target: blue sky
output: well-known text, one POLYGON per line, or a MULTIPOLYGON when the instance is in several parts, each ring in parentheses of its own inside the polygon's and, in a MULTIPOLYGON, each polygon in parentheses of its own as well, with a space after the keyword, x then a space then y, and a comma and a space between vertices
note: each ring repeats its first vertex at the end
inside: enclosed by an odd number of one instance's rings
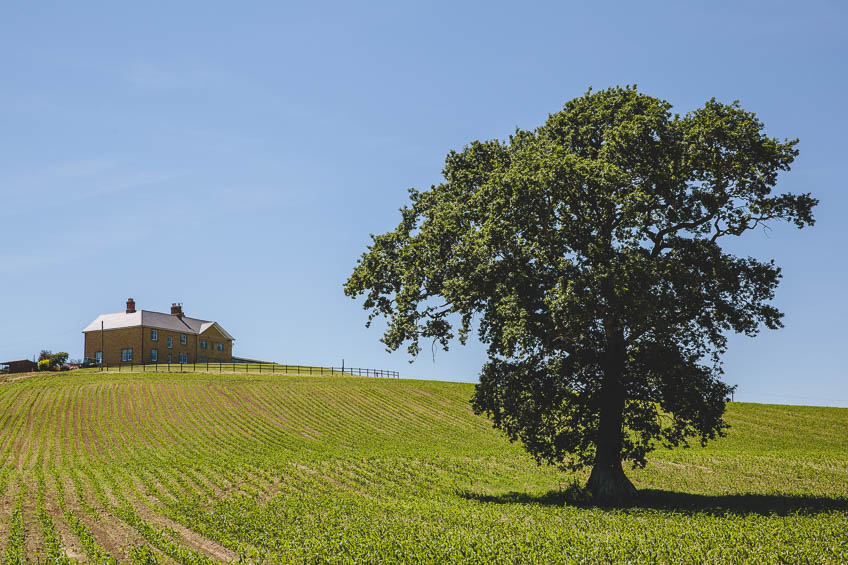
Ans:
POLYGON ((372 234, 393 228, 410 186, 425 188, 439 181, 445 153, 476 139, 505 138, 517 127, 532 129, 585 89, 637 83, 642 91, 669 100, 681 114, 713 97, 757 112, 772 136, 802 139, 795 168, 779 180, 782 191, 811 192, 821 200, 815 228, 801 231, 778 225, 770 234, 754 233, 732 245, 735 252, 776 260, 785 274, 775 302, 786 314, 785 329, 754 338, 734 337, 726 360, 726 381, 739 385, 737 400, 848 406, 846 274, 848 269, 845 175, 848 12, 840 2, 494 3, 311 3, 306 7, 272 3, 79 3, 4 3, 0 10, 0 323, 0 360, 30 357, 43 347, 82 356, 82 329, 101 312, 121 311, 128 296, 141 308, 163 311, 181 300, 188 315, 217 320, 236 337, 236 354, 291 363, 339 364, 400 370, 406 376, 475 381, 485 355, 479 344, 423 355, 410 365, 405 351, 389 355, 379 342, 380 328, 364 329, 365 311, 342 294, 342 285, 372 234))

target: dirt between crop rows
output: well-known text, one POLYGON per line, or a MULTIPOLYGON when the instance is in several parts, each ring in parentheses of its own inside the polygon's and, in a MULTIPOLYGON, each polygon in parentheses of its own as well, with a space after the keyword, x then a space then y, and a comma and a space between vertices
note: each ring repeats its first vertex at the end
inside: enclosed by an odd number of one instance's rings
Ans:
POLYGON ((128 551, 131 545, 146 545, 142 537, 134 530, 125 524, 118 518, 99 506, 90 489, 86 489, 84 499, 87 505, 95 510, 96 518, 88 514, 80 504, 77 498, 75 486, 69 478, 63 478, 66 502, 69 509, 87 528, 101 547, 112 556, 123 562, 129 559, 128 551))
POLYGON ((0 375, 0 384, 4 384, 17 382, 41 375, 42 377, 45 373, 31 372, 29 373, 24 373, 4 374, 0 375))
POLYGON ((231 562, 239 559, 238 553, 223 546, 214 541, 163 515, 155 513, 148 504, 155 505, 157 501, 152 497, 147 497, 147 504, 141 501, 133 507, 144 520, 158 528, 168 528, 176 533, 182 545, 221 562, 231 562))

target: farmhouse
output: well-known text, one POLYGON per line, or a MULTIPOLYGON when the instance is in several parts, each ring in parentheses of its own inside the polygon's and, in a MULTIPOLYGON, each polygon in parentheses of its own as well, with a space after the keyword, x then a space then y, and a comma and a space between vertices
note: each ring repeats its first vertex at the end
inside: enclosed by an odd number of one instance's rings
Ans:
POLYGON ((134 299, 129 297, 126 304, 126 311, 100 315, 83 330, 85 338, 85 357, 97 359, 106 364, 233 362, 232 347, 234 339, 225 329, 216 322, 187 317, 183 313, 181 304, 173 303, 170 314, 145 310, 136 310, 134 299))

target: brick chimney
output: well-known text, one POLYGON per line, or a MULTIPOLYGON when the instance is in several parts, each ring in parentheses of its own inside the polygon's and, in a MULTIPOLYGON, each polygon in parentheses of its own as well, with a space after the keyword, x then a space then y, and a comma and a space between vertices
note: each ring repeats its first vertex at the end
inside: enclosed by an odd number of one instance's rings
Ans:
POLYGON ((181 319, 183 317, 182 304, 180 303, 172 303, 171 310, 171 315, 174 315, 181 319))
POLYGON ((135 303, 133 298, 128 298, 126 304, 126 314, 130 314, 135 312, 135 303))

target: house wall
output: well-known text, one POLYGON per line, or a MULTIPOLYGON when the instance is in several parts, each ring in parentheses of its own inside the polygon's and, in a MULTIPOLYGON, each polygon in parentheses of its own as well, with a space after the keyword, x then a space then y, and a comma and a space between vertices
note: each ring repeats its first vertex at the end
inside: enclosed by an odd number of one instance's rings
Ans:
POLYGON ((152 349, 158 349, 158 363, 168 363, 168 355, 171 355, 171 363, 179 363, 179 353, 186 353, 188 357, 188 363, 194 363, 196 360, 196 340, 197 336, 194 334, 156 328, 144 327, 144 338, 143 342, 144 352, 144 363, 152 363, 152 349), (158 341, 153 341, 151 336, 154 329, 158 331, 158 341), (185 334, 187 341, 186 345, 181 345, 180 336, 185 334), (168 349, 168 337, 173 337, 173 344, 172 348, 168 349))
MULTIPOLYGON (((103 331, 103 363, 112 364, 122 364, 122 349, 133 348, 133 363, 140 363, 142 352, 142 333, 140 327, 107 330, 103 331)), ((85 332, 85 357, 95 358, 97 352, 101 350, 101 331, 85 332)))
MULTIPOLYGON (((213 327, 200 336, 195 334, 178 332, 170 330, 138 326, 138 327, 104 330, 103 335, 103 363, 113 365, 122 363, 122 349, 133 348, 133 360, 124 364, 152 363, 152 349, 158 349, 158 363, 168 363, 168 355, 170 354, 172 363, 179 363, 179 353, 186 353, 189 363, 201 362, 200 358, 210 362, 232 362, 232 341, 227 339, 213 327), (152 341, 152 328, 158 331, 158 341, 152 341), (207 349, 202 349, 198 346, 201 339, 207 341, 207 349), (223 353, 213 347, 218 343, 225 344, 223 353), (168 336, 173 338, 173 348, 168 348, 168 336), (186 345, 181 344, 180 335, 186 335, 186 345)), ((85 332, 85 357, 94 358, 101 347, 101 331, 85 332)))
POLYGON ((232 340, 228 339, 213 326, 198 336, 198 344, 202 341, 206 341, 208 347, 204 350, 198 345, 198 362, 204 359, 208 362, 223 362, 228 363, 232 362, 232 340), (218 351, 216 345, 223 342, 224 347, 224 351, 218 351))

